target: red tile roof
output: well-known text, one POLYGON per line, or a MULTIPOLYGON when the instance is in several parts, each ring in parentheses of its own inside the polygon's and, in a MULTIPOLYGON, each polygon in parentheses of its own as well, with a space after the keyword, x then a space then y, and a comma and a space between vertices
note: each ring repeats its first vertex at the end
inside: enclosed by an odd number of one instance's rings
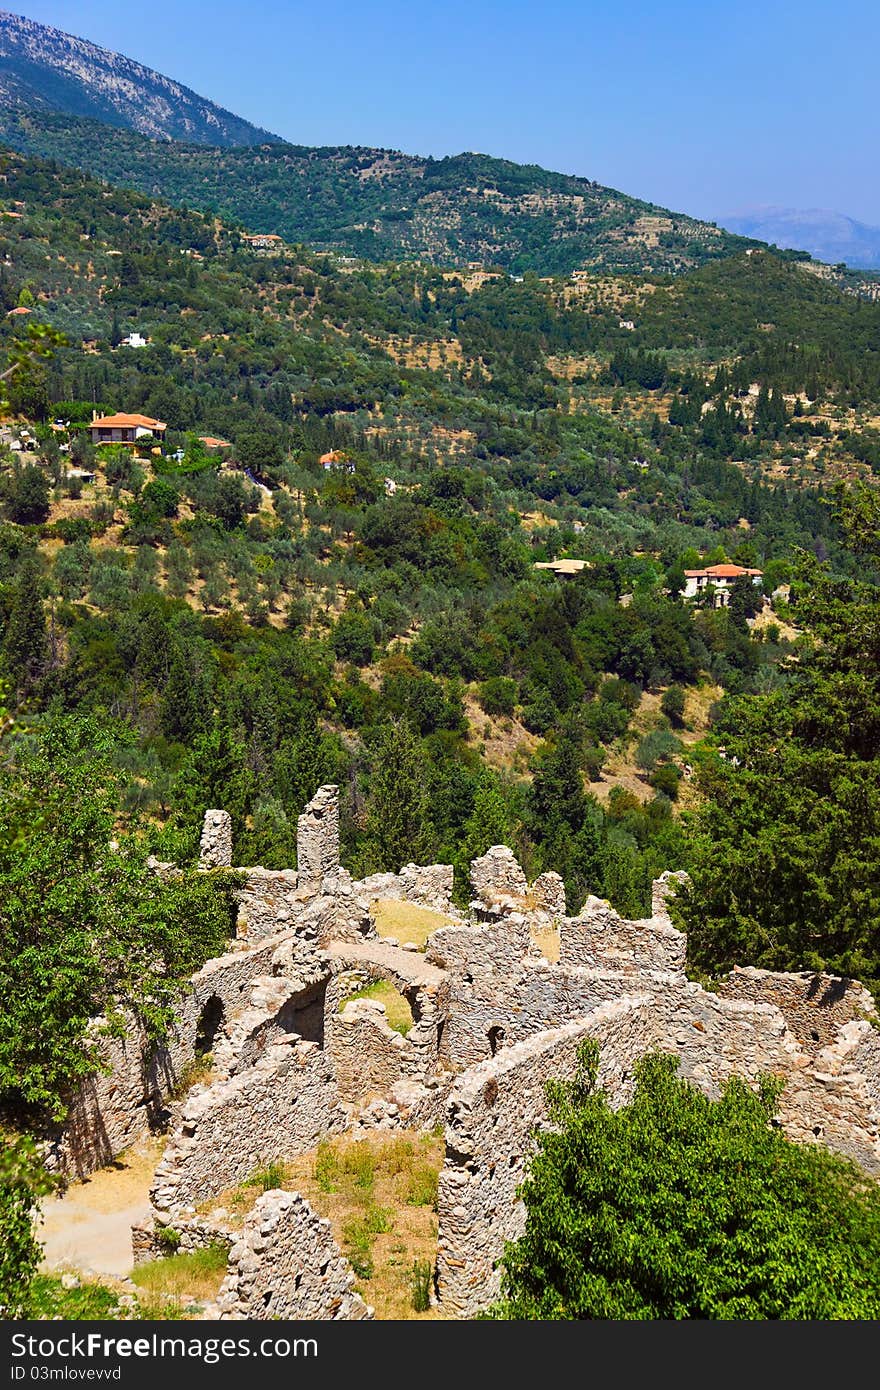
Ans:
POLYGON ((684 570, 685 577, 731 578, 735 578, 745 575, 754 577, 762 575, 764 571, 754 568, 746 568, 728 563, 720 563, 701 569, 684 570))
POLYGON ((88 428, 117 429, 138 427, 150 430, 158 429, 164 430, 168 427, 165 423, 140 414, 132 414, 118 413, 110 416, 97 418, 91 421, 88 428))
POLYGON ((207 448, 228 448, 232 447, 231 442, 212 436, 200 436, 199 439, 207 448))

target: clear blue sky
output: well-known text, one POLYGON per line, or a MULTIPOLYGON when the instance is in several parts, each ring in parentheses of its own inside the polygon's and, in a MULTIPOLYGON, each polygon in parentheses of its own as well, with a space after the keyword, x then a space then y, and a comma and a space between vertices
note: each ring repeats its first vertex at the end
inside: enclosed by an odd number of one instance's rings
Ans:
POLYGON ((475 150, 591 177, 605 184, 695 215, 714 217, 760 203, 830 208, 880 226, 880 0, 727 0, 487 0, 445 0, 434 5, 402 0, 153 0, 147 5, 115 0, 5 0, 5 7, 125 53, 297 144, 374 144, 433 156, 475 150))

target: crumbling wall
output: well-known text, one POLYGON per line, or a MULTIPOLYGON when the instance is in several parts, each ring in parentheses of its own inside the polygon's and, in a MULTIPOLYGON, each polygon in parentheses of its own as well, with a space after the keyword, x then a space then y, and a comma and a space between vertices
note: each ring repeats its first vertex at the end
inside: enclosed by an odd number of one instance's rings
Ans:
MULTIPOLYGON (((46 1161, 51 1170, 85 1176, 106 1164, 150 1132, 161 1129, 167 1117, 166 1100, 180 1082, 186 1068, 211 1041, 204 1031, 210 1016, 217 1020, 219 1036, 246 1003, 252 981, 270 971, 272 959, 282 938, 277 936, 251 949, 233 951, 209 961, 192 978, 180 998, 164 1042, 156 1047, 133 1014, 124 1014, 124 1036, 102 1038, 99 1049, 106 1069, 80 1085, 64 1123, 48 1135, 46 1161)), ((99 1029, 103 1020, 96 1020, 93 1027, 99 1029)))
POLYGON ((297 875, 300 888, 315 893, 320 892, 325 880, 334 880, 339 871, 340 863, 339 815, 339 789, 335 784, 321 786, 298 818, 297 827, 297 875))
POLYGON ((374 1095, 387 1096, 401 1077, 421 1078, 421 1059, 406 1037, 389 1027, 385 1008, 380 1002, 368 998, 350 1001, 338 1016, 333 1027, 331 1055, 340 1096, 344 1101, 355 1103, 374 1095))
POLYGON ((442 1056, 457 1071, 470 1066, 541 1031, 581 1018, 590 1011, 633 990, 662 989, 668 987, 669 976, 646 976, 638 979, 613 971, 595 971, 551 965, 540 959, 524 961, 514 976, 473 975, 468 981, 463 974, 453 974, 450 989, 449 1021, 442 1038, 442 1056))
POLYGON ((377 873, 354 883, 354 890, 358 897, 369 903, 385 899, 407 901, 440 912, 452 912, 452 898, 454 870, 452 865, 434 864, 423 866, 410 863, 402 868, 399 874, 377 873))
POLYGON ((528 884, 524 871, 509 846, 497 845, 489 848, 485 854, 472 861, 470 868, 470 881, 477 903, 492 912, 500 913, 512 910, 521 910, 526 904, 528 884))
POLYGON ((270 1191, 259 1197, 230 1253, 228 1271, 217 1300, 218 1317, 229 1320, 360 1320, 372 1318, 373 1312, 354 1290, 354 1274, 332 1237, 329 1221, 319 1217, 298 1192, 270 1191))
POLYGON ((773 1004, 781 1011, 789 1028, 807 1052, 814 1054, 833 1043, 841 1027, 852 1020, 877 1018, 876 1008, 869 992, 859 982, 818 972, 780 973, 751 968, 736 967, 717 985, 717 992, 724 997, 743 999, 773 1004))
POLYGON ((205 813, 200 842, 199 861, 201 868, 208 869, 232 866, 233 856, 232 818, 226 810, 210 809, 205 813))
POLYGON ((620 999, 573 1023, 534 1035, 464 1073, 456 1082, 447 1105, 446 1160, 439 1179, 437 1291, 444 1312, 459 1318, 472 1317, 499 1295, 500 1277, 496 1267, 506 1240, 518 1239, 525 1227, 525 1207, 515 1194, 533 1147, 533 1130, 548 1123, 545 1084, 549 1078, 572 1079, 576 1073, 578 1048, 590 1037, 601 1045, 599 1078, 617 1104, 626 1099, 634 1062, 649 1047, 651 1001, 642 995, 620 999))
POLYGON ((419 953, 406 951, 377 938, 373 940, 356 942, 335 941, 328 944, 326 952, 334 977, 327 990, 326 998, 325 1029, 326 1045, 333 1054, 335 1047, 335 1033, 340 1021, 339 1006, 351 988, 350 972, 354 971, 364 982, 386 980, 408 1001, 413 1019, 413 1025, 406 1037, 407 1048, 400 1058, 406 1069, 403 1075, 426 1083, 437 1069, 442 1037, 449 1014, 449 978, 445 971, 439 969, 419 953))
POLYGON ((665 915, 637 921, 623 920, 607 901, 590 895, 577 918, 564 918, 560 925, 560 964, 637 973, 653 970, 684 972, 687 937, 673 927, 665 915))
POLYGON ((462 974, 508 976, 515 973, 530 950, 530 934, 528 921, 520 913, 514 916, 473 925, 453 925, 440 928, 429 936, 425 952, 425 959, 443 970, 462 974))
POLYGON ((159 1222, 151 1215, 131 1226, 133 1264, 137 1265, 152 1260, 166 1257, 174 1253, 187 1253, 218 1245, 224 1245, 230 1250, 234 1240, 233 1234, 225 1223, 214 1218, 193 1215, 179 1218, 173 1222, 159 1222))
POLYGON ((311 1149, 320 1139, 346 1129, 349 1117, 340 1100, 329 1056, 317 1044, 290 1037, 267 1048, 255 1065, 189 1098, 183 1108, 180 1126, 169 1143, 155 1176, 150 1200, 159 1211, 171 1213, 191 1207, 239 1183, 256 1170, 272 1162, 287 1160, 311 1149))

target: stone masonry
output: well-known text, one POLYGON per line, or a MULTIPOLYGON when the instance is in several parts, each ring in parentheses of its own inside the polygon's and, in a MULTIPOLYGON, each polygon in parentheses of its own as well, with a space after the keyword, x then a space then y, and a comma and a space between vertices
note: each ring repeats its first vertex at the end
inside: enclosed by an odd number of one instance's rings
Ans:
MULTIPOLYGON (((601 1044, 600 1079, 615 1105, 626 1102, 636 1061, 652 1049, 675 1052, 685 1079, 714 1096, 733 1074, 754 1085, 767 1072, 784 1079, 778 1120, 790 1137, 848 1154, 869 1173, 880 1173, 880 1031, 871 998, 855 981, 737 969, 713 991, 685 978, 686 939, 671 922, 669 906, 682 875, 664 874, 654 885, 651 917, 630 922, 593 896, 575 918, 566 914, 564 887, 557 874, 543 874, 530 885, 511 850, 496 845, 472 864, 473 903, 467 921, 451 909, 452 867, 412 865, 356 883, 339 863, 339 789, 329 785, 321 788, 298 819, 297 870, 244 869, 235 947, 197 972, 182 992, 173 1027, 161 1049, 153 1048, 130 1018, 125 1036, 103 1040, 108 1069, 84 1087, 48 1154, 56 1167, 85 1173, 116 1155, 152 1127, 171 1129, 151 1192, 152 1215, 132 1233, 139 1259, 163 1251, 162 1227, 174 1227, 184 1249, 218 1241, 230 1246, 229 1271, 216 1307, 224 1318, 363 1318, 370 1315, 326 1224, 297 1193, 267 1192, 240 1228, 213 1202, 270 1164, 301 1156, 332 1135, 446 1126, 446 1158, 439 1185, 436 1294, 445 1313, 470 1318, 495 1296, 503 1243, 521 1233, 525 1213, 517 1196, 538 1127, 547 1123, 545 1082, 573 1075, 579 1046, 589 1037, 601 1044), (449 914, 421 952, 378 937, 368 906, 388 896, 449 914), (386 981, 406 999, 414 1021, 406 1036, 390 1028, 383 1007, 372 999, 344 1000, 371 981, 386 981), (171 1104, 192 1060, 211 1052, 212 1076, 171 1104), (550 925, 559 931, 559 961, 550 963, 535 944, 550 925)), ((206 817, 200 859, 205 870, 232 864, 231 824, 224 811, 212 810, 206 817)))
POLYGON ((199 861, 202 868, 232 867, 233 853, 232 819, 228 812, 221 810, 208 810, 205 814, 200 844, 199 861))
POLYGON ((361 1320, 373 1318, 373 1311, 354 1290, 354 1274, 334 1241, 328 1220, 320 1218, 302 1196, 295 1192, 269 1191, 259 1198, 230 1254, 228 1272, 216 1301, 219 1319, 238 1320, 361 1320))

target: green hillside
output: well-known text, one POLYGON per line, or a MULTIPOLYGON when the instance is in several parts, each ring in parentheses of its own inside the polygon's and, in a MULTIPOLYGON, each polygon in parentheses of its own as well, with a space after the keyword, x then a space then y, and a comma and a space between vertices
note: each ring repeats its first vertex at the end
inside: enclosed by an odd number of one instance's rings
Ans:
POLYGON ((710 225, 639 200, 589 181, 471 153, 437 160, 360 147, 316 148, 277 143, 237 149, 216 149, 149 139, 132 131, 114 130, 112 140, 99 122, 50 112, 9 108, 0 111, 0 139, 19 151, 51 158, 174 203, 211 209, 256 231, 276 232, 287 239, 374 260, 416 259, 461 266, 471 261, 502 266, 515 273, 565 274, 578 267, 651 273, 677 273, 754 244, 710 225))

